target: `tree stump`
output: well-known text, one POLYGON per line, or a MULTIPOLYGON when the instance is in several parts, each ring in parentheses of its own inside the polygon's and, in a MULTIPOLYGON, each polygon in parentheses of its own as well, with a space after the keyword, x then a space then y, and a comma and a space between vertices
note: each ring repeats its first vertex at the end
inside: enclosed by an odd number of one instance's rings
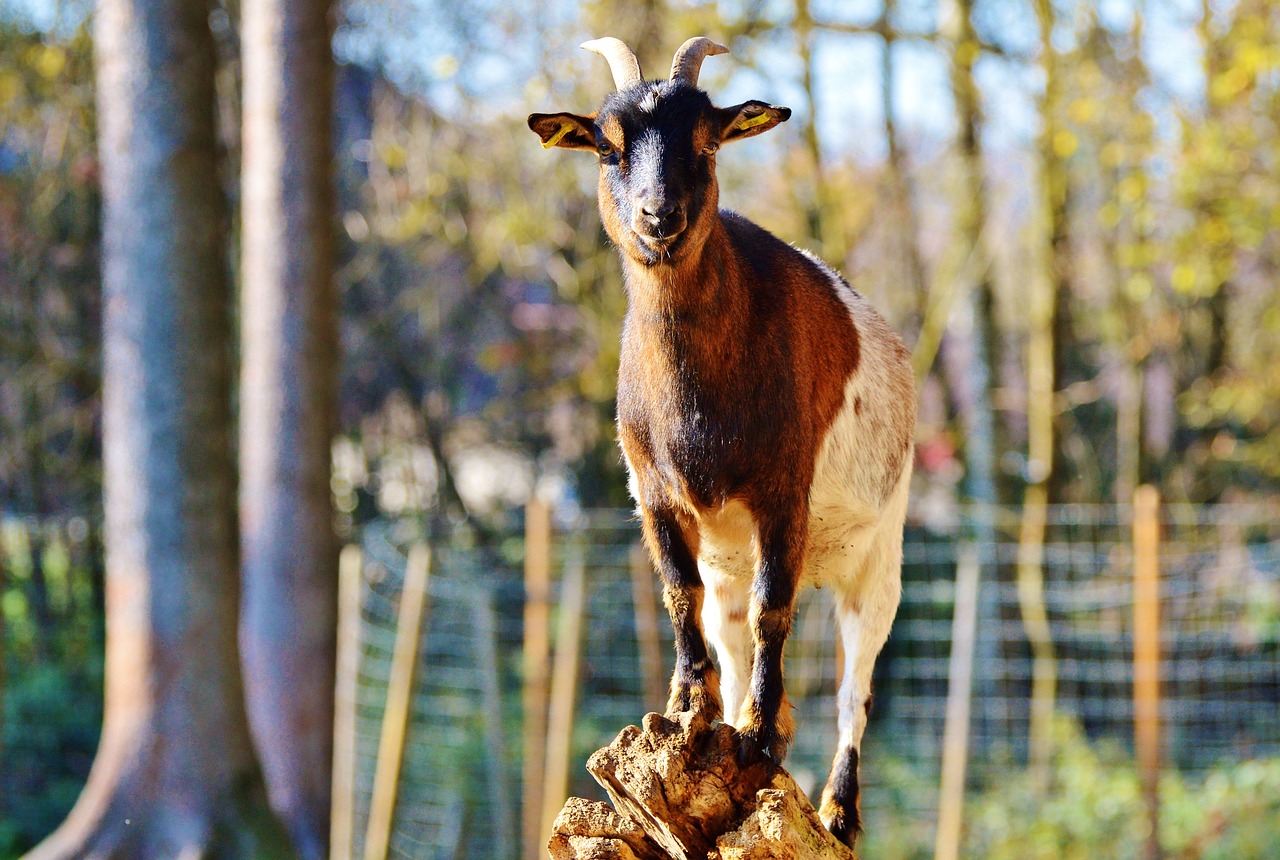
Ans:
POLYGON ((739 764, 736 730, 724 724, 713 726, 697 713, 682 713, 670 719, 652 712, 644 718, 641 729, 630 725, 611 744, 591 755, 586 768, 609 795, 613 805, 571 797, 555 820, 548 848, 551 860, 856 860, 856 855, 828 832, 811 803, 784 769, 766 758, 739 764))

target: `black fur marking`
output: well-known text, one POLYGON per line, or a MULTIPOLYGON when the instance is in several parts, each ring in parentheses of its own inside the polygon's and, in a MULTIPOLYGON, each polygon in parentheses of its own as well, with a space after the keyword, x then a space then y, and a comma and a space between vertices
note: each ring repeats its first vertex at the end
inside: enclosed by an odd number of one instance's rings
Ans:
POLYGON ((751 718, 741 732, 740 760, 747 761, 758 755, 767 754, 780 763, 784 757, 790 738, 784 736, 779 727, 781 711, 785 701, 782 665, 782 655, 786 640, 784 633, 771 638, 757 647, 750 694, 751 718))
POLYGON ((836 759, 829 778, 828 790, 839 813, 830 824, 830 829, 833 835, 844 843, 852 847, 857 836, 861 832, 859 770, 859 752, 850 746, 841 750, 836 759))
POLYGON ((715 672, 699 619, 704 589, 695 560, 681 532, 679 524, 671 513, 659 510, 651 512, 649 524, 657 552, 658 565, 664 584, 664 595, 671 619, 675 636, 676 661, 672 681, 671 710, 689 710, 696 697, 709 702, 713 712, 707 718, 718 718, 715 690, 705 691, 698 697, 690 691, 704 689, 715 672))

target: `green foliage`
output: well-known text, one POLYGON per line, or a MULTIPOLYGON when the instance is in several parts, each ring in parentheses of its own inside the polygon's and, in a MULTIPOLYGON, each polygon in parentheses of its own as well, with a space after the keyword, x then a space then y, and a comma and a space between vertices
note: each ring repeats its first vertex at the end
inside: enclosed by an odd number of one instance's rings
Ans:
POLYGON ((29 667, 12 679, 4 695, 3 731, 0 735, 0 857, 16 856, 52 831, 69 811, 84 784, 98 739, 101 721, 101 656, 76 665, 48 665, 29 667))
POLYGON ((994 860, 1043 858, 1112 857, 1138 856, 1142 840, 1143 808, 1136 771, 1118 748, 1108 742, 1092 748, 1076 725, 1061 719, 1055 727, 1056 752, 1052 768, 1052 782, 1047 791, 1041 790, 1033 773, 1020 772, 978 796, 971 804, 968 850, 974 855, 994 860))
POLYGON ((11 520, 0 523, 0 657, 4 662, 0 676, 0 859, 17 855, 51 832, 70 809, 85 781, 98 740, 102 713, 103 644, 100 611, 95 592, 100 585, 101 568, 89 525, 81 518, 65 523, 11 520), (48 616, 40 623, 33 598, 37 578, 43 585, 48 616))
MULTIPOLYGON (((1050 785, 1043 791, 1031 773, 1010 771, 1010 775, 969 802, 966 856, 1000 860, 1072 860, 1076 858, 1139 857, 1147 834, 1146 813, 1138 776, 1130 754, 1111 741, 1089 743, 1078 724, 1062 717, 1055 726, 1056 745, 1050 785)), ((1280 842, 1280 759, 1225 765, 1202 776, 1184 776, 1174 771, 1164 772, 1160 785, 1160 842, 1168 857, 1263 858, 1280 842)))
MULTIPOLYGON (((990 768, 984 787, 967 795, 961 856, 986 860, 1059 860, 1142 857, 1147 818, 1138 777, 1131 755, 1112 740, 1090 742, 1076 722, 1061 716, 1055 726, 1056 749, 1048 787, 1038 785, 1036 776, 1010 762, 990 768)), ((1168 770, 1161 779, 1160 841, 1166 857, 1190 860, 1259 860, 1271 857, 1280 841, 1280 758, 1225 765, 1203 774, 1184 775, 1168 770)), ((937 801, 937 778, 898 757, 880 754, 866 762, 866 832, 860 845, 866 855, 886 860, 926 860, 934 855, 934 822, 927 813, 937 801)))
POLYGON ((866 829, 859 846, 864 855, 882 860, 928 860, 933 857, 934 841, 934 822, 927 812, 936 802, 938 786, 936 774, 926 772, 918 766, 898 756, 888 755, 872 755, 863 763, 863 778, 866 782, 864 804, 864 825, 866 829))
POLYGON ((0 332, 0 492, 0 512, 44 515, 69 509, 92 510, 99 494, 95 416, 97 407, 99 198, 93 136, 95 127, 90 42, 85 29, 65 40, 19 31, 0 20, 0 332))

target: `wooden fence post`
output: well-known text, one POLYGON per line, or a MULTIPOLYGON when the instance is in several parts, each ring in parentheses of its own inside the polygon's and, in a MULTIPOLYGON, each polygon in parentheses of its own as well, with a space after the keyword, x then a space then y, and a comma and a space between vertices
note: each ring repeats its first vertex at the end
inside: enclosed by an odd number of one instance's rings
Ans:
POLYGON ((542 793, 545 775, 548 695, 550 560, 552 511, 548 503, 532 497, 525 509, 525 554, 524 567, 525 589, 523 660, 524 676, 523 702, 522 853, 523 860, 541 860, 543 853, 542 793))
POLYGON ((578 682, 582 626, 586 603, 585 566, 583 539, 578 535, 570 546, 564 567, 551 689, 550 709, 546 745, 546 764, 539 844, 545 846, 550 838, 552 824, 568 796, 569 771, 572 755, 572 742, 578 682))
MULTIPOLYGON (((481 669, 486 743, 486 761, 494 811, 498 822, 510 822, 514 820, 513 804, 506 775, 507 749, 502 720, 502 706, 497 619, 491 594, 477 599, 473 607, 475 621, 477 662, 481 669)), ((493 827, 491 846, 492 856, 501 860, 511 860, 513 847, 517 841, 508 826, 493 827)))
POLYGON ((375 770, 364 855, 365 860, 385 860, 388 850, 408 721, 413 679, 426 609, 430 562, 430 550, 426 544, 416 544, 409 552, 398 612, 397 626, 375 770))
POLYGON ((961 842, 970 721, 973 658, 975 646, 979 575, 978 550, 971 542, 960 546, 957 562, 948 691, 945 715, 938 822, 935 846, 935 860, 957 860, 961 842))
POLYGON ((662 711, 666 703, 664 670, 659 635, 657 603, 654 592, 655 573, 652 568, 647 551, 643 544, 637 543, 630 548, 629 559, 636 629, 639 651, 642 684, 643 706, 645 710, 662 711))
POLYGON ((1160 688, 1159 541, 1159 494, 1153 486, 1143 485, 1135 490, 1133 512, 1134 584, 1133 683, 1135 750, 1150 829, 1145 848, 1146 860, 1157 860, 1161 855, 1159 840, 1159 807, 1158 784, 1161 761, 1160 688))
POLYGON ((331 790, 331 817, 330 860, 352 860, 354 824, 355 744, 355 726, 360 637, 360 593, 363 558, 360 546, 348 545, 343 548, 339 557, 339 572, 333 754, 331 790))

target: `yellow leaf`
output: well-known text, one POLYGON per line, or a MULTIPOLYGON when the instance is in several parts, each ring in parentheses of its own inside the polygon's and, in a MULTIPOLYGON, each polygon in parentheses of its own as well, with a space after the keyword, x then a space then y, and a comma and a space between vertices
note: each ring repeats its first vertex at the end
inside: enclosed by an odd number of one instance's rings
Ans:
POLYGON ((1054 134, 1052 145, 1054 153, 1057 157, 1065 159, 1071 156, 1078 149, 1078 139, 1072 132, 1065 130, 1059 130, 1054 134))
POLYGON ((1183 293, 1189 293, 1194 286, 1196 281, 1195 272, 1191 265, 1184 263, 1180 263, 1174 267, 1171 277, 1171 282, 1176 291, 1183 293))
POLYGON ((1264 65, 1266 58, 1266 53, 1262 47, 1254 42, 1248 42, 1241 47, 1236 58, 1239 65, 1243 70, 1251 74, 1255 73, 1264 65))
POLYGON ((34 66, 39 73, 47 79, 53 79, 59 76, 66 64, 66 56, 64 51, 55 46, 45 45, 35 58, 34 66))
POLYGON ((1122 163, 1124 155, 1124 148, 1122 144, 1117 141, 1111 141, 1103 146, 1099 156, 1101 164, 1106 167, 1115 167, 1122 163))
POLYGON ((1232 67, 1214 79, 1211 86, 1211 95, 1214 100, 1221 102, 1227 101, 1242 91, 1249 83, 1250 76, 1244 69, 1237 67, 1232 67))
POLYGON ((407 160, 407 154, 404 148, 397 143, 393 142, 388 142, 379 147, 379 153, 384 164, 389 168, 394 170, 404 167, 407 160))
POLYGON ((453 77, 458 72, 460 65, 458 58, 452 54, 445 54, 440 57, 433 63, 432 70, 435 76, 443 81, 453 77))
POLYGON ((7 107, 12 104, 22 90, 22 80, 20 75, 12 71, 5 70, 0 72, 0 107, 7 107))
POLYGON ((1130 174, 1120 181, 1117 188, 1117 193, 1119 198, 1122 203, 1133 203, 1141 197, 1145 189, 1145 182, 1142 176, 1137 174, 1130 174))
POLYGON ((957 63, 963 66, 970 65, 975 62, 981 52, 976 42, 970 41, 965 41, 956 46, 955 53, 955 59, 957 63))
POLYGON ((1096 116, 1097 110, 1097 104, 1095 100, 1087 97, 1082 97, 1073 100, 1068 107, 1068 117, 1074 122, 1082 124, 1090 121, 1096 116))
POLYGON ((1151 279, 1146 273, 1135 273, 1129 277, 1125 284, 1124 291, 1128 298, 1136 302, 1143 301, 1149 297, 1153 290, 1153 284, 1151 279))
POLYGON ((1206 240, 1213 244, 1224 244, 1231 238, 1231 232, 1228 226, 1224 220, 1220 218, 1215 217, 1209 219, 1205 225, 1204 231, 1206 240))

